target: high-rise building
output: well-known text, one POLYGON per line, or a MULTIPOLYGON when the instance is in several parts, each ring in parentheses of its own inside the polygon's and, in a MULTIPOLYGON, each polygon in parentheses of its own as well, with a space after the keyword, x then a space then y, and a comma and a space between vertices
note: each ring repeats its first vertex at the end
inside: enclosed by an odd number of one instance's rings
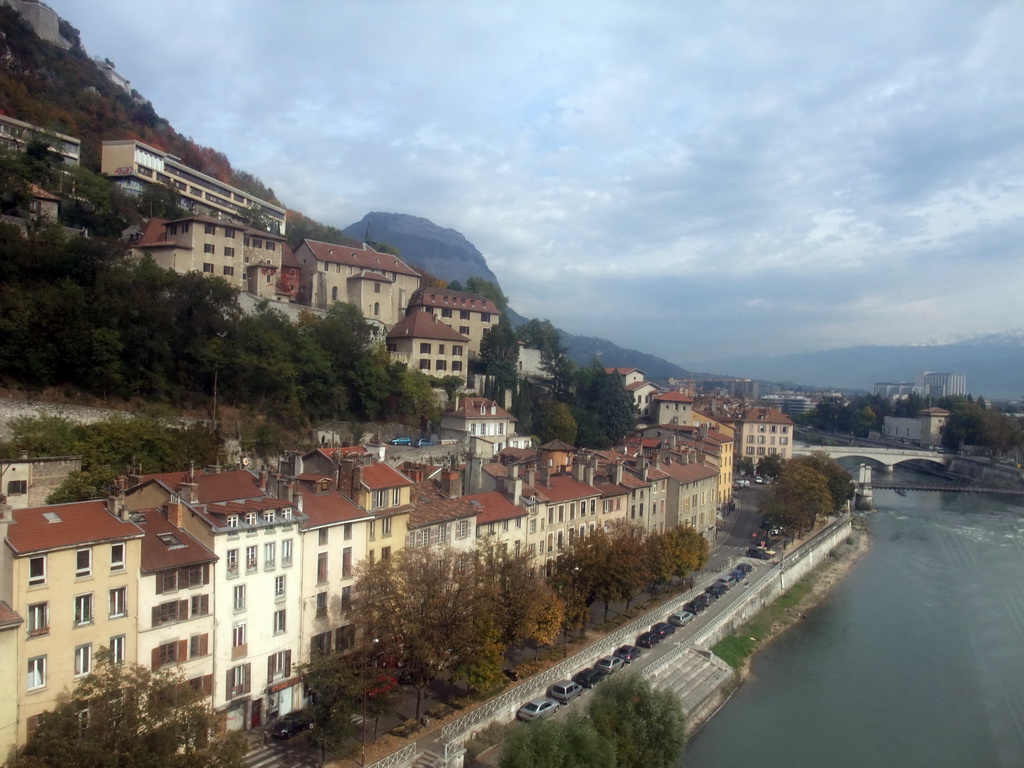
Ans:
POLYGON ((922 374, 922 385, 921 390, 923 395, 935 397, 962 396, 967 395, 966 379, 965 375, 952 373, 927 371, 922 374))

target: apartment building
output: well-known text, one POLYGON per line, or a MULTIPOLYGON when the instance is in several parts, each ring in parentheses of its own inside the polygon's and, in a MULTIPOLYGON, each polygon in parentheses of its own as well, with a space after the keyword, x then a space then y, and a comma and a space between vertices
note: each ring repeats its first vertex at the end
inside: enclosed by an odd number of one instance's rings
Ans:
POLYGON ((670 391, 656 396, 651 408, 654 424, 665 425, 671 424, 687 426, 692 424, 692 418, 693 398, 678 391, 670 391))
POLYGON ((48 149, 53 153, 60 156, 65 166, 80 166, 81 148, 81 139, 50 130, 4 115, 0 113, 0 146, 12 151, 24 151, 31 142, 39 140, 46 142, 48 149))
POLYGON ((389 331, 386 338, 388 351, 395 360, 405 363, 410 370, 418 370, 437 377, 457 376, 465 383, 468 366, 469 339, 428 313, 415 311, 410 313, 389 331))
MULTIPOLYGON (((4 601, 0 599, 0 679, 12 681, 18 680, 20 675, 19 638, 24 619, 4 601)), ((7 756, 18 746, 18 705, 19 697, 9 695, 0 699, 0 756, 7 756)))
POLYGON ((490 445, 489 452, 491 457, 507 447, 528 447, 529 439, 519 437, 515 432, 516 419, 495 401, 481 397, 467 397, 456 401, 454 405, 442 413, 440 427, 440 438, 462 440, 469 438, 478 438, 475 451, 487 451, 484 445, 490 445))
POLYGON ((109 499, 20 509, 0 514, 0 535, 5 539, 0 555, 0 597, 25 623, 25 632, 16 632, 18 672, 9 679, 9 698, 17 702, 17 743, 22 744, 42 713, 52 710, 80 679, 91 672, 97 651, 109 647, 115 660, 136 659, 138 580, 144 531, 131 520, 122 499, 113 496, 109 499))
POLYGON ((367 540, 366 559, 371 562, 377 559, 387 559, 404 546, 412 507, 412 495, 413 481, 400 471, 384 463, 376 462, 367 454, 349 454, 338 456, 337 485, 339 491, 358 506, 372 513, 373 518, 367 521, 367 540))
POLYGON ((748 410, 740 416, 723 418, 719 420, 734 430, 734 460, 738 461, 743 458, 750 458, 756 463, 762 456, 779 454, 785 460, 791 459, 794 434, 794 425, 791 419, 780 411, 775 409, 756 407, 748 410))
POLYGON ((182 207, 195 215, 233 219, 244 211, 255 210, 265 217, 273 233, 282 235, 286 234, 286 210, 282 207, 261 199, 185 165, 175 156, 136 140, 129 139, 102 142, 101 172, 128 194, 140 195, 148 185, 159 183, 177 189, 182 207))
POLYGON ((715 540, 718 494, 718 471, 715 467, 704 464, 692 463, 682 463, 670 457, 657 464, 657 469, 667 475, 666 508, 666 528, 671 529, 683 525, 697 529, 711 544, 715 540))
POLYGON ((300 300, 315 308, 326 309, 334 302, 346 302, 358 307, 364 317, 390 328, 404 317, 412 295, 420 286, 421 274, 394 255, 378 252, 365 243, 357 247, 327 243, 306 239, 295 250, 294 255, 301 269, 300 300))
POLYGON ((409 312, 420 311, 427 312, 462 335, 468 338, 468 350, 470 358, 478 356, 483 336, 499 321, 501 313, 493 300, 478 294, 454 290, 431 288, 424 288, 414 293, 409 302, 409 312))
POLYGON ((81 456, 49 457, 37 457, 29 458, 25 451, 19 459, 0 460, 0 480, 2 487, 0 494, 6 495, 8 504, 15 509, 40 506, 44 504, 47 496, 67 479, 69 474, 81 470, 81 456))

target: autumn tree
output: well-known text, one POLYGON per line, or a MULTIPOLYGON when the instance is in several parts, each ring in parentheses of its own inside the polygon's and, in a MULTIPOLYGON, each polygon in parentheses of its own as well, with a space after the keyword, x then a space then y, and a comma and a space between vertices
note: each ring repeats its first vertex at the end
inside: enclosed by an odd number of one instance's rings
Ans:
POLYGON ((831 511, 836 512, 840 511, 848 501, 853 500, 855 489, 852 477, 839 464, 826 453, 818 451, 806 456, 801 456, 790 460, 789 464, 804 465, 809 466, 825 477, 832 502, 831 511))
POLYGON ((220 718, 214 713, 206 696, 188 683, 180 672, 167 669, 155 671, 132 663, 113 663, 109 650, 98 653, 94 672, 77 682, 71 694, 61 699, 52 710, 40 717, 37 727, 17 756, 15 765, 24 768, 150 768, 157 766, 172 768, 233 768, 242 766, 247 747, 244 734, 224 732, 220 718))
POLYGON ((799 534, 811 529, 819 515, 826 515, 833 511, 833 499, 829 489, 827 478, 815 469, 805 464, 788 464, 780 475, 776 484, 767 491, 760 507, 763 514, 770 519, 799 534))
POLYGON ((666 583, 673 578, 683 578, 688 574, 703 569, 707 564, 709 552, 707 540, 694 528, 687 526, 679 526, 651 536, 647 539, 647 549, 648 571, 655 585, 666 583))

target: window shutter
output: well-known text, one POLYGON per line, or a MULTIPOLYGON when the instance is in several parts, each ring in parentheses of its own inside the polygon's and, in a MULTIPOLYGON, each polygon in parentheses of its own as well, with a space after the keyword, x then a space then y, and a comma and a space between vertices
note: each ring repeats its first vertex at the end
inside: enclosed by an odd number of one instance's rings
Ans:
POLYGON ((267 673, 267 677, 268 685, 272 679, 273 681, 274 664, 274 654, 271 654, 267 659, 268 664, 267 673))
POLYGON ((200 655, 204 656, 208 655, 209 651, 208 645, 209 635, 205 633, 200 636, 199 647, 200 645, 200 655))
POLYGON ((181 663, 187 660, 188 656, 188 639, 183 639, 178 641, 177 661, 181 663))
POLYGON ((225 693, 227 698, 232 698, 235 694, 232 683, 233 683, 233 670, 229 668, 226 672, 225 683, 225 693))
POLYGON ((285 650, 285 670, 284 675, 286 678, 291 676, 291 650, 285 650))
POLYGON ((183 621, 189 619, 189 601, 186 599, 178 602, 178 608, 177 617, 179 621, 183 621))
POLYGON ((157 647, 152 650, 151 655, 151 668, 155 670, 159 669, 160 659, 160 654, 159 647, 157 647))
POLYGON ((160 621, 160 616, 159 607, 152 607, 152 618, 151 625, 155 627, 159 625, 160 621))
POLYGON ((213 675, 211 674, 203 677, 203 689, 204 693, 208 696, 212 696, 213 692, 213 675))
POLYGON ((249 693, 251 689, 251 663, 247 663, 243 666, 244 674, 244 682, 243 689, 242 693, 249 693))
POLYGON ((209 564, 205 564, 202 566, 203 572, 203 585, 208 585, 210 582, 210 568, 209 564))

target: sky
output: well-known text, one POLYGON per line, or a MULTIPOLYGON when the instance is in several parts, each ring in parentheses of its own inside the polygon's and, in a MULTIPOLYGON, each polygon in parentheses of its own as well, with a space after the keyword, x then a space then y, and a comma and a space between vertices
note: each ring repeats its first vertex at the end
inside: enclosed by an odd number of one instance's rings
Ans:
POLYGON ((80 32, 89 55, 108 58, 180 133, 227 154, 233 165, 262 179, 286 206, 341 228, 374 211, 408 213, 459 231, 482 252, 515 310, 578 334, 601 337, 684 365, 748 354, 775 355, 864 344, 920 343, 1019 328, 1024 282, 1024 0, 867 0, 838 4, 812 0, 626 1, 350 0, 168 0, 46 0, 80 32))

